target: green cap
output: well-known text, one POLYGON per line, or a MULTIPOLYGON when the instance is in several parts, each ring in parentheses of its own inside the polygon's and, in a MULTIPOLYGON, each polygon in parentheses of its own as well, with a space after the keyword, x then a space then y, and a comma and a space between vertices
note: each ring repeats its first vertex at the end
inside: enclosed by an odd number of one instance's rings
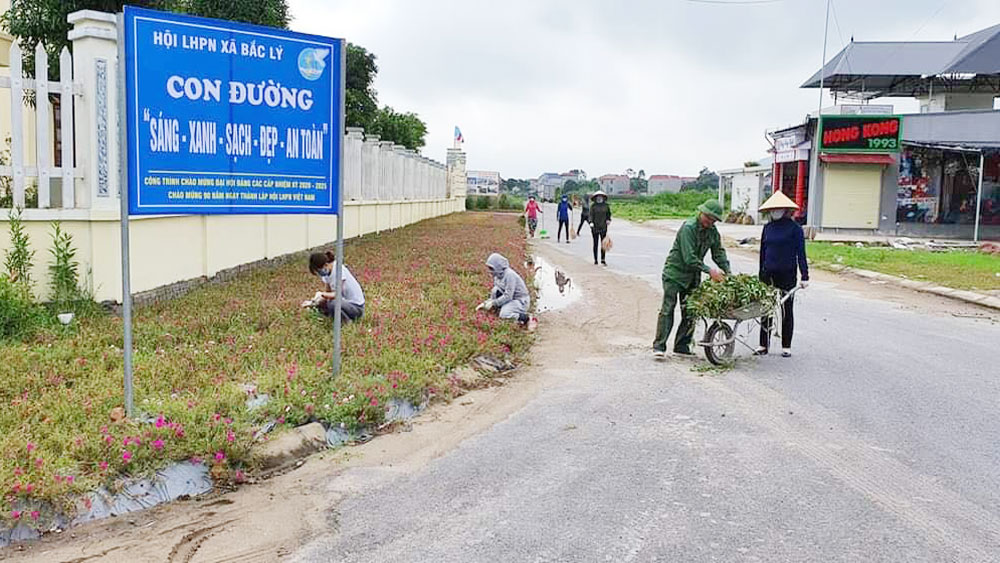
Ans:
POLYGON ((721 204, 715 199, 709 199, 697 208, 698 211, 707 215, 721 222, 723 211, 721 204))

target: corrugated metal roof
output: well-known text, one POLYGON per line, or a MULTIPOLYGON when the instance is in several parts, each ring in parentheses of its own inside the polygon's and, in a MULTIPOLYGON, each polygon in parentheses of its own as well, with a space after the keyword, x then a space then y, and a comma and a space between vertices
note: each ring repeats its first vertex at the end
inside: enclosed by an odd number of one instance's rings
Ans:
POLYGON ((1000 23, 953 41, 937 42, 851 42, 800 87, 807 88, 818 88, 822 74, 825 87, 875 91, 890 89, 908 79, 949 74, 1000 74, 1000 23))

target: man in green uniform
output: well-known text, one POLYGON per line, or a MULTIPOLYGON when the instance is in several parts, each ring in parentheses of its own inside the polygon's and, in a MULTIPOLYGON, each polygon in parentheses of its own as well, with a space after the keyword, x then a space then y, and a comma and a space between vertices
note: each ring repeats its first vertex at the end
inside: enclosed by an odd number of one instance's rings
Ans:
POLYGON ((722 218, 722 207, 716 200, 710 199, 698 207, 698 216, 687 220, 678 231, 671 250, 665 262, 662 277, 664 296, 658 320, 656 337, 653 345, 654 355, 658 360, 665 356, 667 340, 673 326, 675 304, 680 301, 681 317, 673 349, 676 355, 692 355, 691 348, 695 325, 686 308, 686 302, 689 295, 700 284, 702 272, 709 274, 712 279, 718 281, 731 272, 726 252, 721 243, 721 237, 714 224, 722 218), (714 263, 722 270, 708 267, 703 261, 706 254, 710 249, 714 263))

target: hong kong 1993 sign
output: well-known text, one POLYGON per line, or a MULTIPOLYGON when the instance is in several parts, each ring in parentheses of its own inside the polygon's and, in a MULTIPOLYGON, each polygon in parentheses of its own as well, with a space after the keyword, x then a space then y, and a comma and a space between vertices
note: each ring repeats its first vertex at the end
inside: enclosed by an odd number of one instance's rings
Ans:
POLYGON ((341 134, 341 60, 342 40, 290 32, 282 30, 125 7, 125 37, 129 214, 176 214, 337 213, 341 134))
POLYGON ((821 127, 820 149, 824 152, 894 153, 900 151, 902 118, 898 116, 885 115, 883 116, 822 116, 821 127))

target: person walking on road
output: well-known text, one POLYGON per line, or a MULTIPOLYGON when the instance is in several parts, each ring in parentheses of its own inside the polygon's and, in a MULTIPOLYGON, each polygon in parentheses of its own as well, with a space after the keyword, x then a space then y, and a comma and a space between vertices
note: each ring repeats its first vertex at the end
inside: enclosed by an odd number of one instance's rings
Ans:
POLYGON ((543 213, 540 205, 536 201, 535 196, 530 196, 525 208, 525 213, 527 218, 527 222, 529 230, 530 238, 534 238, 536 229, 537 229, 538 220, 537 213, 543 213))
MULTIPOLYGON (((764 282, 778 289, 783 297, 797 285, 797 274, 801 272, 801 287, 808 286, 809 275, 805 247, 804 233, 800 225, 791 218, 793 212, 800 207, 779 191, 774 194, 759 208, 761 212, 768 213, 771 220, 764 227, 762 233, 759 260, 759 278, 764 282)), ((787 298, 781 306, 781 325, 782 357, 791 357, 791 347, 794 325, 794 295, 787 298)), ((761 322, 760 339, 760 347, 756 350, 756 355, 766 355, 769 349, 773 321, 773 317, 767 317, 761 322)))
POLYGON ((585 224, 589 222, 590 212, 589 198, 584 197, 581 203, 578 199, 578 203, 581 207, 581 220, 578 226, 577 231, 577 237, 579 237, 581 228, 585 224))
POLYGON ((661 359, 665 356, 667 340, 673 327, 675 305, 679 303, 681 310, 681 319, 674 342, 674 355, 692 356, 691 346, 695 325, 687 309, 687 298, 701 282, 701 274, 706 273, 715 281, 721 281, 731 270, 726 252, 721 243, 721 237, 714 224, 722 218, 722 206, 714 199, 710 199, 698 207, 698 215, 686 221, 677 232, 676 237, 664 265, 662 276, 664 296, 658 319, 657 329, 653 347, 655 358, 661 359), (704 258, 709 249, 718 268, 711 268, 704 263, 704 258))
POLYGON ((567 195, 563 195, 558 206, 557 214, 558 222, 557 243, 560 242, 563 229, 565 228, 567 238, 566 243, 570 243, 570 212, 572 208, 567 195))
POLYGON ((607 196, 603 191, 599 190, 591 196, 592 203, 589 214, 589 221, 591 228, 593 240, 594 265, 598 265, 598 251, 600 247, 600 263, 606 266, 606 252, 603 245, 603 241, 607 235, 607 231, 608 227, 611 222, 611 209, 607 202, 607 196))

